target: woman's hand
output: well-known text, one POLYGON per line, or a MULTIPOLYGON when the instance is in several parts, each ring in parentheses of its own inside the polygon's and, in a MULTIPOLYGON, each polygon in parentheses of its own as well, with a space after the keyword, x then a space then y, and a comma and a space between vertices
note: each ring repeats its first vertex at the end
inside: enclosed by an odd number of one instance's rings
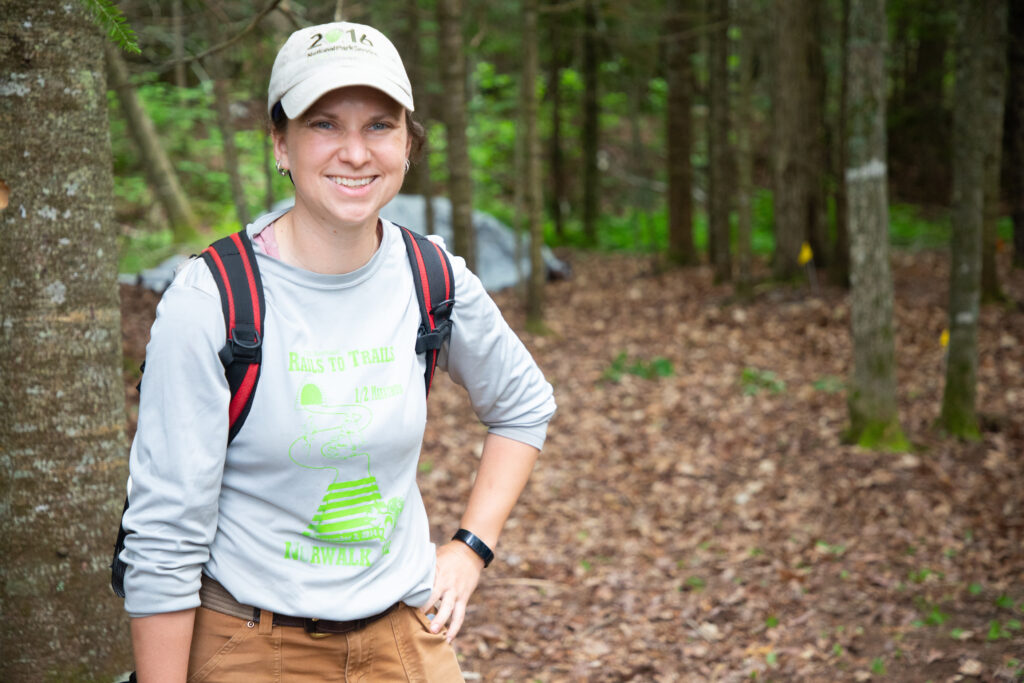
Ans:
POLYGON ((425 612, 435 605, 439 603, 430 628, 432 633, 439 633, 444 625, 448 622, 447 642, 452 642, 458 633, 464 621, 466 610, 470 597, 476 589, 484 565, 482 559, 462 541, 452 541, 437 549, 435 580, 431 595, 423 610, 425 612))

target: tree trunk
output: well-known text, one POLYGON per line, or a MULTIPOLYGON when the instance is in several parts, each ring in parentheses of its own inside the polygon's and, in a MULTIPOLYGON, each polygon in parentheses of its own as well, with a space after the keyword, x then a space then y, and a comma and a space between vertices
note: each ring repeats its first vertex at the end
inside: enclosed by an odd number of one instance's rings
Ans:
POLYGON ((814 219, 819 209, 814 204, 813 183, 820 183, 820 175, 812 175, 817 166, 819 123, 812 114, 818 110, 815 100, 817 95, 809 58, 809 45, 814 42, 812 3, 818 0, 775 0, 775 68, 773 88, 773 116, 774 148, 773 171, 775 227, 775 251, 773 257, 773 272, 776 279, 787 280, 798 277, 801 272, 799 257, 803 242, 810 238, 814 219))
POLYGON ((534 330, 544 329, 544 297, 545 269, 541 251, 543 244, 543 198, 541 186, 541 147, 538 131, 539 105, 536 84, 539 67, 538 46, 538 0, 524 0, 524 31, 522 37, 523 56, 522 93, 525 125, 525 171, 524 180, 530 239, 530 274, 527 292, 527 325, 534 330))
POLYGON ((214 105, 218 128, 221 134, 225 168, 229 178, 231 193, 237 217, 242 227, 247 225, 251 219, 241 177, 239 156, 235 140, 235 130, 230 110, 230 95, 224 59, 219 55, 213 55, 206 60, 209 73, 213 79, 213 89, 214 105))
POLYGON ((893 287, 889 258, 885 112, 886 96, 885 50, 886 20, 884 0, 851 0, 849 21, 850 39, 846 62, 848 73, 848 167, 845 173, 849 210, 851 250, 851 314, 854 362, 848 398, 850 423, 847 439, 867 448, 902 450, 908 446, 897 416, 893 322, 893 287))
POLYGON ((184 42, 184 35, 182 9, 183 0, 172 0, 172 25, 173 57, 175 61, 174 72, 174 81, 177 88, 182 89, 187 86, 184 42))
POLYGON ((729 14, 728 0, 708 0, 708 16, 710 23, 708 143, 709 155, 708 235, 709 241, 709 257, 714 269, 714 281, 718 283, 731 281, 732 274, 729 219, 731 192, 736 184, 731 176, 728 144, 729 132, 729 77, 728 72, 729 40, 728 36, 729 14))
POLYGON ((669 218, 668 261, 681 265, 695 265, 698 261, 693 236, 693 197, 692 193, 693 173, 691 158, 692 140, 692 122, 693 74, 691 60, 694 48, 692 0, 670 0, 666 20, 666 63, 668 93, 667 112, 668 214, 669 218))
POLYGON ((597 45, 597 36, 598 26, 596 0, 584 0, 583 73, 584 90, 583 98, 582 150, 584 167, 583 172, 583 226, 585 243, 592 246, 597 244, 597 224, 600 194, 600 179, 598 165, 599 137, 599 89, 597 45))
POLYGON ((1010 199, 1013 228, 1013 264, 1015 268, 1024 268, 1024 2, 1010 2, 1009 16, 1010 32, 1008 51, 1009 90, 1007 96, 1006 133, 1007 176, 1007 192, 1010 199))
POLYGON ((0 129, 0 172, 10 191, 10 204, 0 212, 5 244, 0 256, 0 431, 4 464, 0 471, 4 532, 0 541, 2 589, 0 681, 109 681, 129 667, 128 625, 121 602, 109 591, 110 562, 127 472, 127 460, 117 272, 117 233, 113 217, 113 179, 101 34, 77 1, 56 12, 35 0, 6 0, 0 19, 0 129))
POLYGON ((977 342, 980 301, 982 234, 984 208, 985 150, 991 123, 984 102, 985 79, 984 42, 992 38, 985 33, 987 14, 994 11, 1001 0, 960 0, 956 42, 956 75, 953 117, 953 179, 949 322, 946 380, 939 424, 949 434, 965 438, 979 438, 976 410, 977 342))
POLYGON ((833 283, 845 288, 849 288, 850 274, 850 255, 849 218, 846 183, 843 178, 847 164, 846 142, 847 137, 848 85, 848 68, 846 64, 849 48, 849 16, 850 0, 841 0, 840 33, 840 51, 843 62, 841 69, 839 93, 839 108, 836 140, 841 141, 837 146, 835 158, 838 171, 834 176, 840 180, 836 183, 835 194, 835 207, 836 219, 835 240, 828 269, 833 283))
POLYGON ((992 127, 988 129, 985 152, 985 175, 981 291, 982 302, 1001 302, 1006 298, 1000 285, 996 256, 997 240, 997 226, 1001 208, 1001 170, 1004 116, 1006 93, 1007 51, 1007 27, 1008 11, 1006 0, 1002 0, 994 6, 993 13, 987 17, 988 31, 991 41, 984 44, 984 100, 982 104, 986 111, 986 116, 992 127))
POLYGON ((441 55, 442 78, 445 93, 443 100, 443 118, 446 129, 447 148, 446 152, 449 175, 449 194, 452 206, 452 227, 455 253, 464 257, 470 270, 475 270, 475 239, 472 221, 472 188, 467 131, 466 75, 462 33, 462 0, 439 0, 437 4, 439 37, 441 55))
MULTIPOLYGON (((554 222, 555 233, 561 240, 565 235, 563 208, 568 204, 562 146, 562 130, 561 121, 562 115, 561 76, 564 63, 564 55, 562 35, 564 30, 560 16, 554 13, 549 13, 546 22, 549 29, 550 53, 547 93, 551 101, 551 132, 549 140, 550 174, 551 186, 549 212, 554 222)), ((552 0, 554 4, 560 0, 552 0)))
POLYGON ((826 72, 822 50, 823 41, 822 16, 824 5, 820 0, 808 0, 803 47, 808 79, 808 101, 803 111, 806 142, 806 160, 804 166, 804 181, 806 185, 806 239, 812 249, 815 268, 828 268, 831 250, 828 238, 826 195, 826 178, 829 167, 827 159, 825 110, 827 89, 826 72))
MULTIPOLYGON (((424 125, 428 125, 430 113, 426 71, 423 67, 421 22, 419 2, 406 3, 405 11, 407 16, 406 33, 400 43, 403 47, 403 58, 415 95, 416 119, 424 125)), ((402 189, 403 192, 421 195, 424 199, 424 225, 414 228, 430 235, 435 232, 433 204, 434 189, 430 171, 429 154, 429 147, 425 147, 421 159, 413 164, 402 189)))
POLYGON ((754 9, 754 0, 740 0, 738 7, 738 19, 741 29, 739 45, 739 82, 735 110, 736 150, 737 252, 737 276, 736 283, 737 293, 742 297, 749 297, 752 293, 753 282, 752 271, 752 207, 753 185, 753 148, 752 144, 755 28, 757 19, 754 9))
POLYGON ((159 202, 163 207, 177 243, 183 243, 195 237, 197 222, 188 200, 179 183, 174 169, 160 142, 152 121, 142 105, 129 79, 128 68, 117 47, 106 41, 104 47, 110 85, 116 92, 126 119, 128 129, 139 150, 146 174, 159 202))

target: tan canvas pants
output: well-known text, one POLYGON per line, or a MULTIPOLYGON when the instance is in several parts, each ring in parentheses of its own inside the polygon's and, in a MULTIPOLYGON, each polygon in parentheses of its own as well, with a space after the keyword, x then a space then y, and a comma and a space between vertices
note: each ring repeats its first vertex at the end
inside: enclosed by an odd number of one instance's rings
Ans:
POLYGON ((463 680, 453 648, 445 640, 443 634, 429 633, 429 620, 416 609, 404 604, 358 631, 315 638, 298 627, 272 625, 272 614, 263 611, 259 624, 201 607, 197 609, 189 663, 189 683, 325 682, 329 681, 379 683, 395 681, 442 683, 463 680))

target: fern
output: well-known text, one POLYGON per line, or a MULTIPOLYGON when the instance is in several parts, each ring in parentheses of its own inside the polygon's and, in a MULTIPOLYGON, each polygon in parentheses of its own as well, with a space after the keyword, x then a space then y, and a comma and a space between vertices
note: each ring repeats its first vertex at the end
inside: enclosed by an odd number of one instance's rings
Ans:
POLYGON ((96 24, 107 33, 111 40, 115 42, 124 51, 140 55, 140 49, 134 32, 128 24, 124 16, 112 0, 80 0, 83 6, 88 10, 96 24))

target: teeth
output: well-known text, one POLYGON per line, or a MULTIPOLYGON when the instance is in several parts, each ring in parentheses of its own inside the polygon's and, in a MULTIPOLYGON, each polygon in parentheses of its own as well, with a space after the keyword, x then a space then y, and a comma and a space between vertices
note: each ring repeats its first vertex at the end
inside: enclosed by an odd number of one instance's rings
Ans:
POLYGON ((336 184, 352 188, 361 187, 371 183, 374 177, 370 177, 358 179, 353 179, 338 177, 330 177, 330 180, 336 184))

